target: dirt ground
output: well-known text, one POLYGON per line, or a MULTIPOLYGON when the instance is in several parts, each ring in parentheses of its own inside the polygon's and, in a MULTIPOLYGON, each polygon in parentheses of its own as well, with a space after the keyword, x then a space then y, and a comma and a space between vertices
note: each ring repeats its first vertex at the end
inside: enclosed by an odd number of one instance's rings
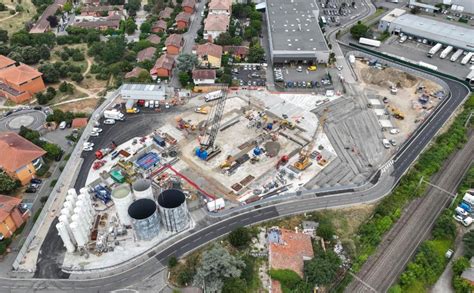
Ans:
POLYGON ((98 99, 93 98, 95 99, 89 99, 60 105, 54 108, 56 108, 65 111, 77 112, 92 113, 95 109, 97 105, 98 101, 98 99))
POLYGON ((429 80, 417 77, 397 69, 392 68, 378 69, 370 66, 360 61, 356 62, 355 70, 360 78, 360 84, 368 88, 376 93, 380 100, 385 97, 388 98, 388 103, 382 104, 387 111, 391 114, 398 111, 406 117, 402 120, 397 119, 392 116, 390 119, 394 127, 400 130, 399 135, 394 135, 386 134, 391 138, 395 138, 399 141, 406 139, 431 112, 436 107, 440 100, 432 95, 436 92, 442 90, 441 86, 429 80), (424 87, 424 93, 430 95, 429 102, 422 106, 418 99, 423 93, 416 90, 420 87, 424 87), (390 92, 390 86, 396 86, 398 91, 395 95, 390 92))
POLYGON ((14 32, 18 31, 24 28, 25 23, 31 20, 31 19, 36 13, 36 9, 30 0, 17 1, 13 2, 5 0, 1 0, 0 2, 6 4, 8 9, 5 11, 0 12, 0 29, 7 30, 10 36, 14 32), (19 13, 19 14, 7 19, 6 18, 11 16, 9 9, 14 9, 18 2, 24 9, 24 11, 19 13), (1 19, 6 19, 2 21, 1 19))

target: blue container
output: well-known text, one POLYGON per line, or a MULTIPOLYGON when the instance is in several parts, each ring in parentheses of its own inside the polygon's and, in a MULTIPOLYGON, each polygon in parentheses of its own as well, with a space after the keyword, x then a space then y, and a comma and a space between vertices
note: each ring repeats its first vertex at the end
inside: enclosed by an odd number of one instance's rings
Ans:
POLYGON ((472 211, 471 206, 464 202, 463 201, 460 205, 460 207, 469 213, 473 212, 472 211))
POLYGON ((256 155, 257 156, 261 154, 262 152, 261 148, 257 147, 256 148, 255 147, 253 151, 254 155, 256 155))
POLYGON ((273 123, 268 123, 266 128, 269 130, 272 130, 273 126, 273 123))

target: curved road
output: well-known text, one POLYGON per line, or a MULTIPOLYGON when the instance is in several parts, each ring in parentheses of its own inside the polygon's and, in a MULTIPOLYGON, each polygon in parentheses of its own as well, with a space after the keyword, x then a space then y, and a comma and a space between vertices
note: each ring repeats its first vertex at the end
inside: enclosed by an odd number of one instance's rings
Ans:
POLYGON ((389 193, 433 137, 465 99, 470 91, 464 84, 445 78, 441 78, 449 85, 451 92, 450 97, 442 101, 440 105, 412 137, 409 142, 402 147, 399 153, 394 159, 392 172, 377 176, 372 185, 365 190, 355 191, 333 194, 326 194, 322 196, 314 191, 304 191, 299 199, 263 207, 258 204, 250 207, 246 207, 246 211, 236 211, 229 216, 210 226, 201 229, 195 228, 189 236, 172 244, 166 249, 158 252, 153 251, 144 256, 146 260, 142 258, 135 261, 136 265, 132 269, 102 278, 95 277, 87 280, 57 279, 18 279, 0 278, 0 291, 57 292, 71 291, 78 292, 104 292, 129 286, 163 269, 169 257, 173 255, 179 257, 229 232, 238 227, 292 214, 321 209, 345 206, 376 201, 389 193))

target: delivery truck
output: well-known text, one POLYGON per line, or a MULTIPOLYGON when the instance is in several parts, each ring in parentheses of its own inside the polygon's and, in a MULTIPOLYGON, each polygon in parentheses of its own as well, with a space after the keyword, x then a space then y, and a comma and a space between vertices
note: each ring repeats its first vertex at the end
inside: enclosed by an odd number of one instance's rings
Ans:
POLYGON ((381 43, 380 41, 361 37, 359 40, 359 43, 362 44, 375 47, 380 47, 381 43))
POLYGON ((452 46, 449 46, 447 47, 441 52, 440 57, 442 59, 446 58, 451 52, 452 52, 453 48, 452 46))
POLYGON ((470 52, 466 54, 461 61, 461 64, 464 65, 465 65, 470 62, 474 54, 473 52, 470 52))
POLYGON ((459 49, 451 56, 450 60, 451 62, 455 62, 463 53, 464 51, 461 49, 459 49))
POLYGON ((440 43, 438 43, 434 46, 433 46, 427 54, 427 56, 431 58, 433 56, 442 48, 442 44, 440 43))
POLYGON ((104 113, 104 118, 107 119, 121 120, 125 120, 124 114, 119 111, 115 109, 111 110, 105 110, 104 113))

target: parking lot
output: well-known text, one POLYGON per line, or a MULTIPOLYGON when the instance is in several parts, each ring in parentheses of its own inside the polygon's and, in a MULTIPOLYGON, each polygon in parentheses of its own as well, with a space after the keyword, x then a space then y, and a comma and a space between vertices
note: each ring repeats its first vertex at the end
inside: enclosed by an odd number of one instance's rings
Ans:
POLYGON ((266 82, 266 77, 265 68, 260 65, 235 65, 232 70, 232 74, 235 85, 242 86, 265 86, 266 82))
POLYGON ((363 1, 359 0, 345 1, 347 0, 319 0, 318 3, 320 10, 320 16, 323 17, 321 21, 323 25, 338 26, 347 22, 355 18, 359 13, 361 9, 365 8, 363 1))
POLYGON ((400 44, 398 36, 391 36, 388 40, 381 45, 377 50, 405 58, 416 62, 421 61, 438 67, 438 71, 446 73, 457 77, 463 79, 466 77, 470 70, 470 64, 462 65, 460 61, 464 55, 463 55, 455 62, 451 62, 450 58, 455 51, 451 52, 444 60, 439 57, 441 50, 431 58, 426 55, 434 45, 428 43, 424 44, 422 39, 421 43, 416 38, 408 39, 404 42, 400 44))
POLYGON ((339 70, 336 68, 328 68, 324 65, 316 65, 312 66, 304 65, 275 65, 273 72, 276 86, 281 90, 295 91, 296 90, 324 93, 328 90, 341 90, 339 77, 338 74, 339 70))

